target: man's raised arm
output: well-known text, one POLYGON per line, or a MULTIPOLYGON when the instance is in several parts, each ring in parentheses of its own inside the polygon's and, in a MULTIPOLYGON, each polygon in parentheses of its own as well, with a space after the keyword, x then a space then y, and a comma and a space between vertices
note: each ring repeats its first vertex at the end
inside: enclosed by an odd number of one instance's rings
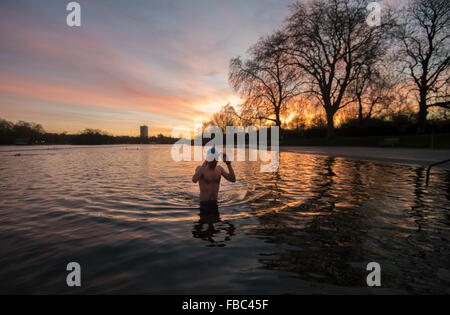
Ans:
POLYGON ((203 168, 206 166, 206 161, 205 161, 202 166, 198 166, 196 169, 195 173, 192 178, 192 182, 195 183, 197 183, 200 178, 203 168))
POLYGON ((228 173, 222 168, 221 167, 222 172, 222 176, 226 179, 231 182, 236 182, 236 177, 232 165, 231 167, 231 162, 227 160, 227 157, 225 153, 223 153, 223 160, 226 164, 228 169, 228 173))

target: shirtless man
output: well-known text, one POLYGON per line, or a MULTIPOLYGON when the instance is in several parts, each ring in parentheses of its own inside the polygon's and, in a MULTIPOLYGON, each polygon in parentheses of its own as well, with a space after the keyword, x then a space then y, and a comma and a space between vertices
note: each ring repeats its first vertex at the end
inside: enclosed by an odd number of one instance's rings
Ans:
POLYGON ((219 158, 219 154, 215 148, 211 148, 208 152, 207 157, 202 166, 198 166, 191 180, 195 183, 199 182, 200 192, 200 210, 217 210, 217 200, 220 182, 222 176, 230 182, 235 182, 236 180, 235 174, 230 161, 228 161, 226 154, 222 152, 223 161, 227 164, 228 172, 221 166, 216 164, 219 158))

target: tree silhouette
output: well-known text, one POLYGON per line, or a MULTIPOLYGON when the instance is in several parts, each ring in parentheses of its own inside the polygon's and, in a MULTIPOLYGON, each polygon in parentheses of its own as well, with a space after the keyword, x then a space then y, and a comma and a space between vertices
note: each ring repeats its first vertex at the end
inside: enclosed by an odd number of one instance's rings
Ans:
POLYGON ((352 102, 353 98, 348 96, 346 92, 350 84, 358 78, 359 68, 373 64, 383 53, 383 44, 386 39, 387 29, 391 22, 387 15, 379 26, 370 26, 366 23, 367 9, 366 11, 367 1, 355 0, 315 0, 310 3, 298 2, 293 5, 291 15, 287 21, 286 30, 289 40, 288 51, 291 57, 291 62, 307 75, 309 86, 309 91, 320 103, 326 112, 327 124, 327 135, 331 138, 335 136, 334 125, 334 115, 341 109, 352 102))
POLYGON ((232 107, 229 103, 225 105, 224 105, 219 112, 213 113, 210 120, 204 123, 203 125, 203 129, 204 129, 209 126, 216 126, 220 128, 225 135, 226 131, 226 127, 229 126, 234 126, 238 125, 239 119, 239 118, 233 106, 232 107))
POLYGON ((274 122, 276 126, 281 127, 281 118, 283 114, 287 113, 289 102, 298 95, 300 94, 300 78, 299 71, 288 62, 288 56, 284 48, 286 37, 283 33, 279 32, 272 35, 264 37, 257 42, 250 50, 250 58, 244 61, 239 57, 231 59, 230 66, 229 80, 232 86, 244 100, 240 107, 242 116, 252 120, 264 120, 274 122))
POLYGON ((402 49, 399 50, 399 55, 405 66, 405 70, 413 80, 415 86, 418 93, 418 103, 419 107, 418 118, 418 133, 425 133, 425 125, 429 107, 437 106, 446 108, 450 108, 450 103, 448 91, 450 81, 449 70, 450 58, 449 54, 450 40, 450 2, 447 0, 412 0, 402 16, 396 34, 402 45, 402 49))

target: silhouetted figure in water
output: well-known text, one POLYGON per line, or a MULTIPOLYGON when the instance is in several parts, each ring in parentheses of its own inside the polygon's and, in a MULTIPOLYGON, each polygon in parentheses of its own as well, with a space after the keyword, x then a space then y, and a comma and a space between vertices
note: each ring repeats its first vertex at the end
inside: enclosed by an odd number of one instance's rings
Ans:
POLYGON ((197 167, 192 179, 194 183, 199 183, 200 193, 200 209, 204 211, 210 210, 211 211, 217 211, 217 199, 220 186, 220 181, 222 176, 227 180, 234 183, 236 180, 235 174, 230 161, 228 161, 226 154, 222 152, 222 157, 228 168, 228 172, 221 166, 217 164, 220 156, 218 152, 215 148, 211 148, 208 152, 205 160, 202 166, 197 167))

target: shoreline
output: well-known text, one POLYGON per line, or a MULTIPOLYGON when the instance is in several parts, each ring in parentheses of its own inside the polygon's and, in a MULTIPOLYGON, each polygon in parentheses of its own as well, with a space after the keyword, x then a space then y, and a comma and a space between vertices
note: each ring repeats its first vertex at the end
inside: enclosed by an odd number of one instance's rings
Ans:
MULTIPOLYGON (((445 160, 450 158, 450 150, 446 149, 432 150, 434 149, 419 149, 397 148, 362 147, 336 147, 312 146, 308 147, 292 146, 280 146, 280 152, 288 152, 302 154, 311 154, 334 157, 350 158, 354 159, 370 161, 377 161, 416 166, 423 167, 428 167, 430 164, 445 160)), ((450 170, 450 162, 442 165, 435 166, 435 168, 450 170)))

